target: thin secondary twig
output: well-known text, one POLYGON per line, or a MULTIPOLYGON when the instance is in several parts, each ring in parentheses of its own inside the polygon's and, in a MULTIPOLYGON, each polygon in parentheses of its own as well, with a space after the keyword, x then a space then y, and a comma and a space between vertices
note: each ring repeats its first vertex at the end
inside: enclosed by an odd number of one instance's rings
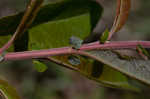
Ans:
POLYGON ((0 54, 2 54, 2 52, 3 52, 9 48, 15 40, 19 37, 26 31, 33 21, 36 16, 37 12, 39 11, 40 7, 42 4, 42 2, 45 0, 30 0, 30 1, 27 7, 23 17, 20 23, 15 32, 9 41, 1 48, 0 49, 0 54))
POLYGON ((106 43, 104 44, 100 44, 97 42, 89 44, 86 44, 82 45, 82 46, 79 50, 73 49, 70 47, 56 48, 44 50, 29 51, 21 52, 13 52, 7 53, 4 57, 4 61, 11 60, 22 60, 26 59, 39 58, 45 58, 50 56, 54 56, 68 54, 79 54, 84 51, 94 50, 111 49, 126 49, 124 48, 132 49, 136 49, 137 45, 141 45, 144 48, 150 48, 150 41, 115 41, 113 42, 106 43))

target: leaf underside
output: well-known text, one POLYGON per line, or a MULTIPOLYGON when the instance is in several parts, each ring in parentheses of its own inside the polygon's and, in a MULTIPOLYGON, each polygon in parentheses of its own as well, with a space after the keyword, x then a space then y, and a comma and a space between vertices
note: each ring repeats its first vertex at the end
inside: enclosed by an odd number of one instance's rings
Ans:
POLYGON ((109 66, 112 68, 113 68, 131 77, 141 81, 146 84, 150 85, 150 68, 149 63, 150 65, 150 60, 134 59, 129 60, 125 60, 118 58, 118 56, 112 52, 110 51, 91 51, 89 52, 88 52, 93 58, 94 56, 96 60, 108 65, 109 66))

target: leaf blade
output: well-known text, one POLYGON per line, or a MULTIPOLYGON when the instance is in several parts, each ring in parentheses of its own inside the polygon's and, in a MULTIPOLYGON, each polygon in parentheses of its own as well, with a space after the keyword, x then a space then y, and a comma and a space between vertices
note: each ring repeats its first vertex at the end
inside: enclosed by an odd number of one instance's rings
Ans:
POLYGON ((62 56, 57 56, 51 57, 51 58, 64 65, 70 69, 74 70, 80 73, 86 77, 97 82, 101 85, 107 87, 122 89, 131 90, 131 91, 135 91, 139 92, 139 88, 135 86, 130 83, 129 82, 127 77, 121 73, 100 62, 96 61, 96 65, 95 63, 95 61, 86 57, 81 56, 77 56, 80 57, 80 64, 76 65, 72 65, 68 60, 69 55, 60 55, 62 56), (97 67, 93 71, 93 69, 95 66, 97 67), (96 73, 98 74, 93 74, 93 72, 98 72, 96 73))
MULTIPOLYGON (((63 11, 52 20, 36 26, 30 29, 29 32, 29 49, 32 49, 32 45, 35 44, 39 43, 38 47, 39 46, 41 46, 42 49, 51 48, 55 48, 63 46, 65 46, 69 45, 69 38, 73 35, 78 37, 82 39, 83 39, 87 36, 88 36, 91 31, 91 27, 94 25, 90 23, 95 19, 91 20, 91 16, 94 16, 94 14, 91 14, 91 7, 93 7, 94 6, 89 6, 90 3, 92 3, 92 1, 80 2, 75 1, 73 2, 68 2, 62 5, 64 6, 62 8, 65 10, 63 11), (36 32, 36 36, 34 35, 36 32), (43 38, 44 40, 40 39, 43 38), (42 32, 42 36, 41 34, 42 32)), ((99 8, 101 9, 100 5, 99 8)))

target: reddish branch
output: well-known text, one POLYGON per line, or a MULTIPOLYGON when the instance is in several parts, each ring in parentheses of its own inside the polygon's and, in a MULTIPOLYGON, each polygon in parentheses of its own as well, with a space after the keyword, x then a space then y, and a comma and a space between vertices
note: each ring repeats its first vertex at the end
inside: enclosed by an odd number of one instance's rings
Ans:
POLYGON ((84 52, 87 51, 94 50, 111 49, 126 49, 124 48, 131 49, 135 49, 139 44, 143 46, 145 48, 150 48, 150 41, 117 41, 115 42, 111 42, 103 44, 99 44, 99 42, 89 43, 91 44, 86 44, 82 45, 82 46, 79 50, 73 49, 70 47, 56 48, 44 50, 27 51, 23 52, 13 52, 7 53, 4 57, 4 61, 11 60, 22 60, 26 59, 39 58, 45 58, 50 56, 54 56, 68 54, 78 54, 82 55, 84 54, 86 56, 84 52))

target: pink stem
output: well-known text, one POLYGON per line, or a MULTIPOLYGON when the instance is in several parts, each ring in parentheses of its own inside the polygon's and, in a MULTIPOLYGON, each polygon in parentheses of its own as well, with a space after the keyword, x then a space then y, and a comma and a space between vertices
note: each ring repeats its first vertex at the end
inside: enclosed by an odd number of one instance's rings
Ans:
POLYGON ((39 58, 43 58, 51 56, 61 55, 68 54, 80 54, 80 52, 91 50, 109 49, 123 49, 127 48, 134 49, 140 44, 141 45, 145 48, 150 48, 150 41, 117 41, 115 42, 111 42, 103 44, 99 44, 98 42, 91 43, 82 45, 82 47, 78 50, 73 49, 70 47, 56 48, 44 50, 31 51, 19 52, 13 52, 7 53, 4 57, 4 61, 11 60, 22 60, 26 59, 39 58))

